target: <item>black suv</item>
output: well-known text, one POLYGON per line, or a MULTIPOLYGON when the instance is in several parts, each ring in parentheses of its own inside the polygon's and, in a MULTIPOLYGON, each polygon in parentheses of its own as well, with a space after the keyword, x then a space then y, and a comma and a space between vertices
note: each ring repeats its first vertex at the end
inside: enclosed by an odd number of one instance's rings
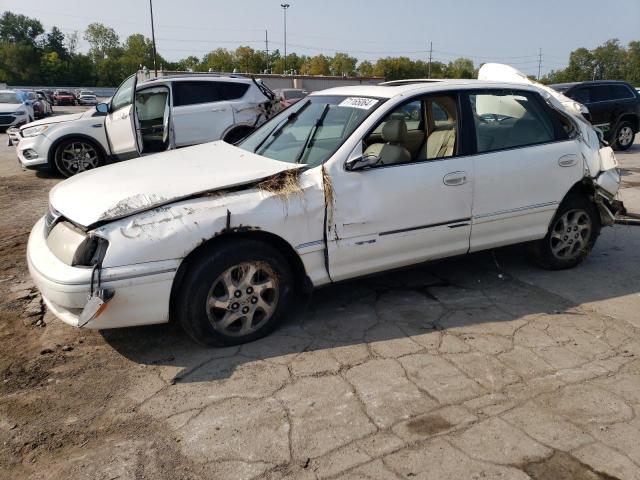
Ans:
POLYGON ((551 87, 577 102, 585 105, 589 110, 589 119, 592 124, 602 130, 605 138, 615 150, 626 150, 633 144, 635 135, 640 129, 640 94, 628 83, 617 81, 590 81, 550 85, 551 87))

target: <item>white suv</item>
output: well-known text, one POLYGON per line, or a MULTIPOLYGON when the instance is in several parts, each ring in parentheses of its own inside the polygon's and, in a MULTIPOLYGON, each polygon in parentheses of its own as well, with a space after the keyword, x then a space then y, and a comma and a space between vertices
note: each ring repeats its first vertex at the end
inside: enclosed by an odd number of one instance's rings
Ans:
POLYGON ((164 77, 137 84, 137 76, 133 75, 124 81, 110 100, 82 113, 56 116, 27 124, 10 135, 11 142, 17 145, 17 154, 24 168, 50 167, 67 176, 98 167, 112 161, 124 160, 148 154, 221 139, 231 143, 239 141, 270 117, 276 100, 272 92, 260 82, 249 78, 199 75, 164 77))

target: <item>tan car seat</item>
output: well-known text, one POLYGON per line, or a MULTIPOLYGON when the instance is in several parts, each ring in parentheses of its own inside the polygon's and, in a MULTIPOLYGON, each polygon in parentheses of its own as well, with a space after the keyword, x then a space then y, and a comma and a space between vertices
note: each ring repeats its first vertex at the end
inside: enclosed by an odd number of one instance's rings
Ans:
POLYGON ((380 158, 380 164, 385 165, 390 165, 407 162, 411 162, 411 154, 404 144, 407 136, 407 127, 405 121, 401 119, 393 119, 386 122, 382 129, 381 133, 382 139, 385 143, 376 143, 369 146, 364 152, 363 157, 374 156, 380 158))
POLYGON ((445 127, 440 127, 432 132, 428 137, 427 141, 419 158, 434 159, 453 156, 456 138, 455 126, 451 125, 445 127))

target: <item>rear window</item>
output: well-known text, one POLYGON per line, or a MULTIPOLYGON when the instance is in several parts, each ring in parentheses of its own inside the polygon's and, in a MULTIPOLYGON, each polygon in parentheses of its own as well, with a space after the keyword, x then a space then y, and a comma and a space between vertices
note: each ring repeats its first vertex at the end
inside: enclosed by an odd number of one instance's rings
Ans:
POLYGON ((635 98, 635 96, 631 89, 628 86, 620 84, 621 85, 610 85, 611 97, 613 99, 626 99, 635 98))
POLYGON ((244 83, 228 82, 215 82, 220 93, 221 100, 234 100, 242 98, 245 94, 249 88, 249 85, 244 83))
POLYGON ((583 104, 591 102, 590 98, 589 89, 587 88, 578 88, 569 93, 569 97, 575 100, 575 101, 583 104))
POLYGON ((207 81, 181 81, 173 83, 173 102, 174 106, 183 106, 196 104, 216 102, 221 100, 219 92, 215 82, 207 81))

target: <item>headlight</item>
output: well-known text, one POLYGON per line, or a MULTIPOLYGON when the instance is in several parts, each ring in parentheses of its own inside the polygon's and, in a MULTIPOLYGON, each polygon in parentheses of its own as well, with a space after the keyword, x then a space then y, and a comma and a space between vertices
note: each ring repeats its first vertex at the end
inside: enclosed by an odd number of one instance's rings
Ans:
POLYGON ((89 236, 71 224, 65 221, 61 221, 52 228, 46 240, 48 246, 54 255, 64 263, 71 266, 92 266, 101 263, 106 253, 108 246, 108 241, 104 238, 89 234, 89 236))
POLYGON ((15 115, 25 115, 26 113, 26 111, 24 110, 20 110, 15 112, 15 115))
POLYGON ((21 131, 22 136, 26 138, 29 137, 34 137, 41 134, 46 131, 49 127, 49 125, 40 125, 38 126, 26 128, 21 131))
POLYGON ((94 236, 89 236, 80 244, 75 253, 72 262, 72 266, 93 266, 101 263, 106 253, 108 245, 108 241, 102 237, 94 236))

